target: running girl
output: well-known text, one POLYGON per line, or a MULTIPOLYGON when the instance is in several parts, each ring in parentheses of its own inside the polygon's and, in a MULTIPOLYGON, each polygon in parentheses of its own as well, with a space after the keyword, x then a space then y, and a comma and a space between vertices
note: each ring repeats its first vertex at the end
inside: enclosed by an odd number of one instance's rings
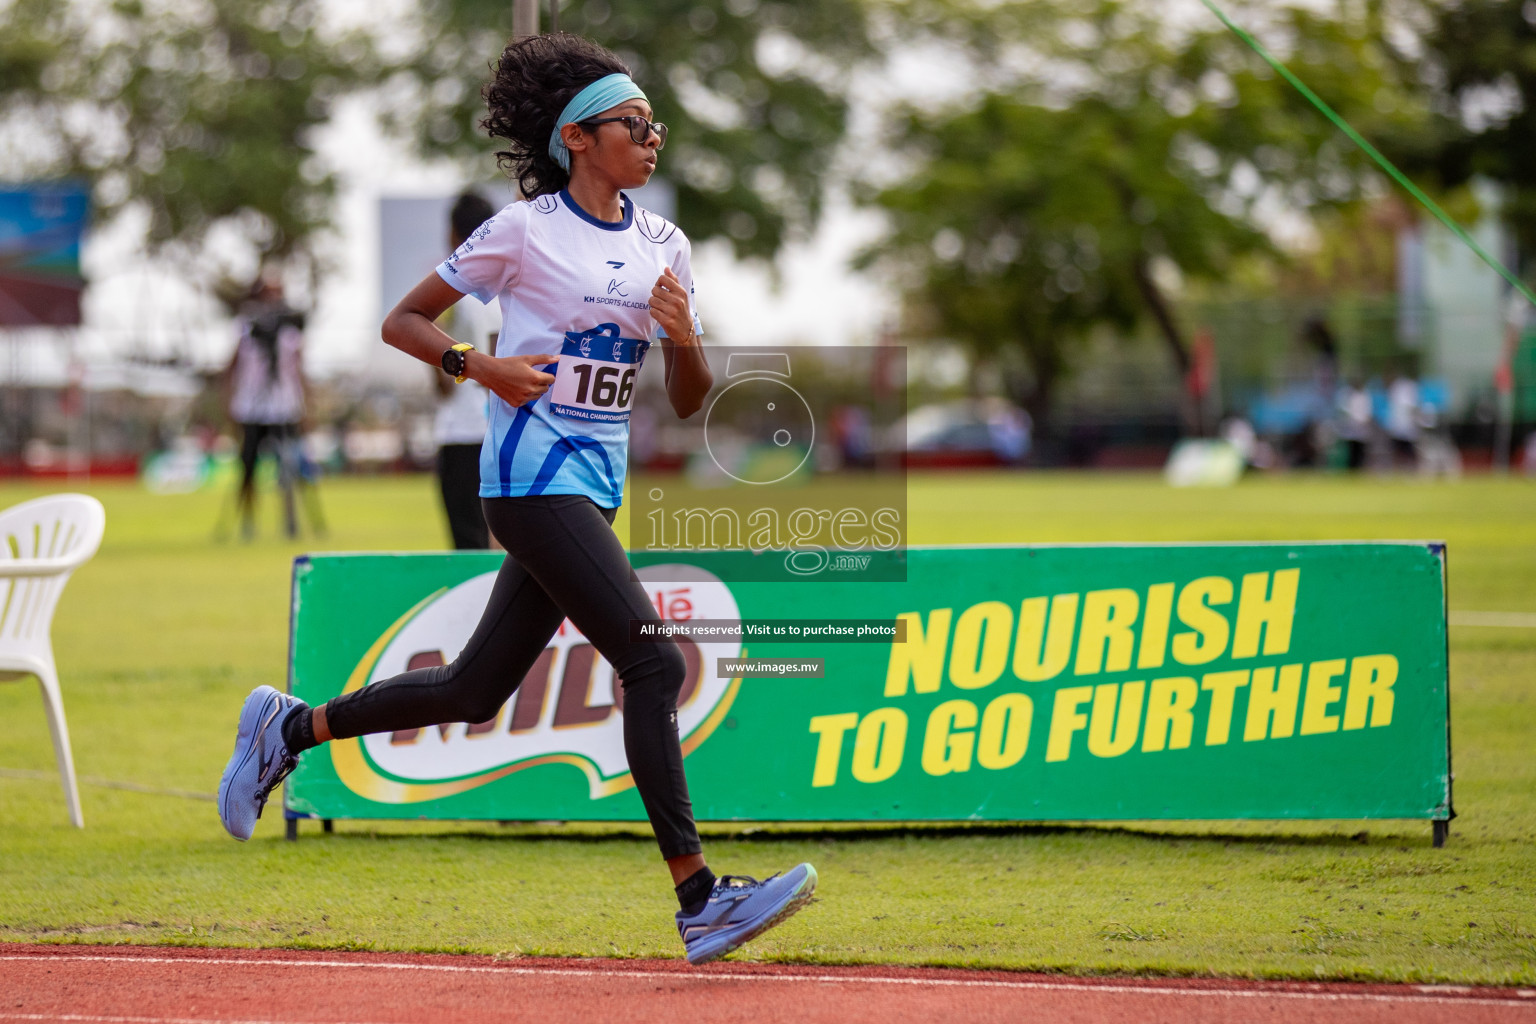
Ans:
POLYGON ((675 919, 691 963, 719 958, 805 906, 815 889, 816 873, 808 863, 761 882, 740 876, 716 877, 706 865, 691 809, 676 721, 676 701, 686 672, 682 654, 673 643, 631 643, 630 621, 658 618, 611 527, 624 487, 632 379, 652 343, 660 344, 668 400, 681 418, 697 413, 712 384, 694 308, 689 241, 674 225, 634 205, 622 191, 648 182, 668 133, 617 56, 577 36, 556 34, 522 39, 505 48, 487 91, 486 131, 508 144, 497 158, 514 174, 527 201, 511 204, 487 222, 389 313, 381 331, 387 344, 492 391, 489 429, 482 448, 480 490, 487 524, 508 553, 478 626, 453 664, 403 673, 312 708, 266 685, 255 689, 242 708, 236 746, 219 787, 219 810, 226 829, 239 840, 249 838, 268 796, 306 749, 333 739, 493 717, 567 617, 612 665, 624 688, 624 741, 631 771, 682 906, 675 919), (503 323, 494 355, 454 342, 433 321, 465 294, 500 303, 503 323))

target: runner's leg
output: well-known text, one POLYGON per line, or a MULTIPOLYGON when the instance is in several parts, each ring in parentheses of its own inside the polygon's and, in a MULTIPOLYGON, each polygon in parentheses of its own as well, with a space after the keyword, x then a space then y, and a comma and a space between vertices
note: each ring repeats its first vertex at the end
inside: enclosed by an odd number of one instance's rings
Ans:
POLYGON ((629 640, 630 620, 656 621, 658 617, 610 525, 616 510, 602 509, 581 495, 488 499, 484 504, 490 529, 509 551, 479 624, 463 652, 449 665, 410 671, 331 700, 324 707, 325 730, 336 739, 458 721, 476 722, 492 718, 523 678, 566 615, 614 668, 622 684, 625 745, 631 771, 664 857, 669 860, 699 854, 701 845, 692 815, 676 722, 676 703, 687 669, 675 642, 634 643, 629 640))
POLYGON ((565 616, 523 566, 511 556, 504 560, 479 623, 460 655, 450 664, 409 671, 333 699, 324 706, 324 724, 332 739, 423 727, 450 722, 483 722, 493 717, 524 678, 565 616))
POLYGON ((687 671, 683 655, 673 641, 637 643, 630 640, 630 620, 657 621, 658 616, 610 525, 617 510, 600 508, 583 495, 553 495, 536 498, 489 499, 484 504, 491 531, 613 667, 622 685, 624 739, 629 766, 664 858, 671 860, 698 854, 702 848, 692 814, 676 720, 676 703, 687 671))

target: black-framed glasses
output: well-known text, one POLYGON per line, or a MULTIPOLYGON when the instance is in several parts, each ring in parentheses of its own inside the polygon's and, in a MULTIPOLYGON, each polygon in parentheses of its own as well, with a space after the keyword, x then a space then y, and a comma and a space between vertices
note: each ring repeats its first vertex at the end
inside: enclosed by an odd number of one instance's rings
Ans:
POLYGON ((664 147, 668 132, 667 126, 659 122, 650 121, 639 115, 626 115, 622 116, 585 120, 577 123, 583 127, 594 126, 612 122, 623 122, 627 125, 630 137, 633 142, 640 145, 646 144, 653 130, 658 138, 658 150, 664 147))

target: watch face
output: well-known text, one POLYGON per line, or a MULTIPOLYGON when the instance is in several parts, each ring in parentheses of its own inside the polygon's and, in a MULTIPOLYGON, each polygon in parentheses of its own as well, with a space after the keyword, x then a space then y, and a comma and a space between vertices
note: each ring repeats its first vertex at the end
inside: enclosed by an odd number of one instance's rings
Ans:
POLYGON ((440 362, 443 369, 447 374, 457 377, 462 374, 465 360, 463 352, 450 348, 443 353, 440 362))
POLYGON ((733 479, 750 484, 770 484, 784 479, 799 470, 811 453, 815 432, 814 419, 807 401, 789 384, 773 377, 755 376, 739 380, 729 385, 711 402, 704 425, 705 443, 715 463, 733 479), (740 439, 759 447, 759 451, 784 453, 785 458, 743 459, 731 457, 730 450, 740 439))

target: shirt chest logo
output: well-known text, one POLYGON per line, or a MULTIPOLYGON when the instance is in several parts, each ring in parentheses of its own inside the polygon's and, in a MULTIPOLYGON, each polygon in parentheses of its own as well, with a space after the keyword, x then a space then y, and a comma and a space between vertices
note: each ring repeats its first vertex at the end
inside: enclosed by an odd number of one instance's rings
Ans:
MULTIPOLYGON (((600 306, 617 307, 624 310, 645 311, 649 309, 648 296, 637 294, 634 286, 625 278, 619 278, 611 272, 627 267, 629 261, 611 259, 604 261, 605 271, 601 277, 591 281, 593 292, 583 296, 583 303, 600 306), (598 283, 606 277, 606 284, 598 283)), ((643 273, 644 267, 638 269, 643 273)))

